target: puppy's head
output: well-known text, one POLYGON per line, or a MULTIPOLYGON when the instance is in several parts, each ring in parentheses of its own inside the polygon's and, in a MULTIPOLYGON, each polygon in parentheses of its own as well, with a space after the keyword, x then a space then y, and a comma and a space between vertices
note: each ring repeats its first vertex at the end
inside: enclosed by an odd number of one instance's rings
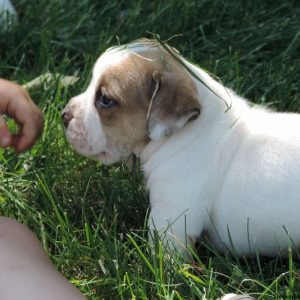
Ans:
POLYGON ((182 128, 186 123, 198 117, 200 110, 196 87, 191 78, 179 63, 168 53, 152 43, 143 41, 131 44, 126 47, 118 47, 109 49, 99 58, 94 67, 92 79, 86 91, 70 100, 63 112, 63 119, 66 129, 66 136, 69 141, 79 153, 92 158, 98 159, 107 164, 116 162, 126 158, 132 153, 143 147, 151 140, 156 140, 166 138, 182 128))

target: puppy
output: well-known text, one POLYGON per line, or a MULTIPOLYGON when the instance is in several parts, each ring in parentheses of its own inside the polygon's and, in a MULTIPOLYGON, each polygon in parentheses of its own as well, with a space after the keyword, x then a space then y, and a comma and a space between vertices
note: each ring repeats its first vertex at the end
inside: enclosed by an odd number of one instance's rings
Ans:
POLYGON ((239 256, 260 254, 270 256, 287 253, 289 246, 300 248, 300 115, 290 113, 278 113, 252 105, 213 79, 204 71, 186 60, 170 47, 150 40, 140 40, 130 44, 111 48, 101 55, 94 67, 91 82, 85 92, 71 99, 62 114, 68 140, 79 153, 108 165, 125 159, 134 152, 140 159, 150 196, 151 210, 148 223, 150 231, 156 230, 166 243, 180 250, 192 244, 204 234, 219 251, 234 253, 239 256))

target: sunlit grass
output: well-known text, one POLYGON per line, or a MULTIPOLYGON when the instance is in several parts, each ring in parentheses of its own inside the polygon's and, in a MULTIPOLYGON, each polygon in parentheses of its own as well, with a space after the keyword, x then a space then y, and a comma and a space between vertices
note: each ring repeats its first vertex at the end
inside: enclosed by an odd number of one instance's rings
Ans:
POLYGON ((149 203, 147 193, 144 189, 142 177, 137 168, 130 172, 123 165, 109 167, 87 160, 73 152, 65 140, 60 113, 69 98, 84 90, 89 80, 91 67, 98 55, 109 46, 151 36, 148 32, 157 33, 163 41, 182 33, 168 42, 179 50, 184 56, 218 76, 224 84, 233 88, 256 103, 265 104, 282 111, 300 111, 300 6, 298 1, 181 1, 177 0, 165 1, 106 1, 44 0, 38 1, 20 0, 13 2, 19 14, 19 22, 10 32, 0 34, 0 75, 23 84, 47 72, 57 74, 78 76, 79 80, 74 86, 64 87, 58 79, 42 83, 39 88, 31 91, 32 98, 43 110, 45 118, 45 133, 31 151, 18 156, 11 151, 0 151, 0 214, 12 217, 29 226, 37 235, 57 268, 90 299, 215 299, 229 292, 248 293, 260 299, 300 299, 299 270, 299 257, 290 253, 289 259, 245 258, 239 260, 218 254, 210 245, 200 245, 193 255, 193 263, 183 264, 179 258, 168 259, 159 242, 153 254, 147 242, 146 219, 149 203))

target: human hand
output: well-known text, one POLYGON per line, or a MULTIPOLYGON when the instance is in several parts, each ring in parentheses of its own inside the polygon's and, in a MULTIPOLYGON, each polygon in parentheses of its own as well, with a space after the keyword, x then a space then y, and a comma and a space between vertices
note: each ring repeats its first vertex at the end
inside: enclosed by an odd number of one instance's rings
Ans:
POLYGON ((11 134, 3 117, 0 115, 0 147, 13 147, 18 152, 23 152, 32 146, 42 132, 43 124, 43 119, 42 114, 38 107, 33 102, 27 92, 20 86, 6 80, 0 79, 0 114, 3 114, 7 115, 16 121, 20 128, 17 134, 11 134))

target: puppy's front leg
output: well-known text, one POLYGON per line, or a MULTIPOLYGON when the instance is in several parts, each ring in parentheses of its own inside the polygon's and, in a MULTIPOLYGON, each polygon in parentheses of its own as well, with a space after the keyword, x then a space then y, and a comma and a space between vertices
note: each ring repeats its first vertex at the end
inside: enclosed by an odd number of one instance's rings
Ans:
POLYGON ((170 209, 159 207, 153 207, 151 211, 148 222, 149 234, 149 242, 152 244, 157 242, 157 239, 161 240, 165 248, 165 249, 187 254, 189 246, 194 246, 195 243, 198 236, 200 236, 202 229, 201 227, 197 228, 192 228, 193 218, 189 212, 170 212, 170 209))

